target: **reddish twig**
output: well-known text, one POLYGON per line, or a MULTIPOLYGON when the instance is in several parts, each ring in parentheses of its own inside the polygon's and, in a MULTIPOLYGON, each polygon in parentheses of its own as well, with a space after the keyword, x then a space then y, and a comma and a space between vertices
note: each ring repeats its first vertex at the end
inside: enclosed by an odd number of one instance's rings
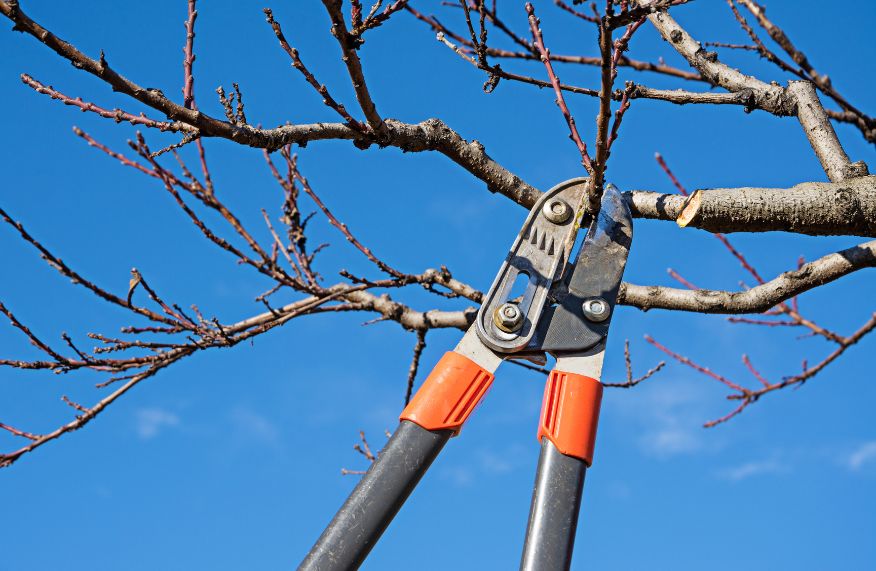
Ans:
POLYGON ((657 365, 650 369, 643 375, 637 378, 633 378, 633 374, 630 350, 629 347, 629 341, 625 339, 624 352, 624 358, 626 369, 626 381, 618 383, 610 383, 612 382, 603 383, 603 386, 617 388, 631 388, 646 380, 661 370, 665 365, 665 361, 660 361, 657 365))
POLYGON ((600 24, 600 20, 598 17, 589 15, 585 13, 577 11, 572 7, 562 0, 555 0, 555 5, 559 7, 565 11, 585 21, 596 24, 600 24))
POLYGON ((676 271, 670 268, 666 271, 671 277, 689 289, 694 290, 701 289, 680 275, 676 271))
POLYGON ((333 226, 337 228, 352 245, 363 254, 382 271, 396 278, 403 278, 407 275, 393 268, 375 256, 373 252, 366 246, 353 236, 346 224, 339 221, 323 202, 310 186, 306 178, 303 177, 297 167, 296 161, 295 157, 288 154, 288 150, 284 149, 281 152, 286 160, 288 166, 294 177, 301 185, 305 192, 316 204, 333 226))
POLYGON ((40 437, 37 435, 28 432, 22 431, 6 424, 0 423, 0 428, 7 431, 16 436, 22 437, 33 441, 38 440, 40 437))
POLYGON ((170 122, 153 120, 143 114, 135 115, 119 109, 109 110, 78 98, 72 98, 38 81, 27 74, 21 74, 21 81, 39 93, 46 95, 67 105, 76 107, 85 112, 91 112, 105 118, 112 119, 118 123, 124 122, 156 129, 160 131, 181 132, 194 135, 198 133, 197 129, 186 123, 178 121, 170 122))
MULTIPOLYGON (((662 62, 656 63, 631 59, 621 55, 617 63, 620 67, 628 67, 637 71, 646 71, 692 81, 707 81, 698 72, 681 69, 669 66, 662 62)), ((533 60, 541 61, 541 56, 532 43, 524 40, 512 32, 505 25, 495 25, 499 30, 505 32, 511 40, 523 47, 524 51, 513 51, 485 45, 485 54, 490 57, 508 59, 533 60)), ((426 16, 408 5, 407 9, 414 17, 428 25, 437 33, 452 39, 464 46, 453 50, 462 57, 469 51, 475 53, 475 45, 468 39, 456 33, 444 25, 435 16, 426 16)), ((602 65, 600 57, 551 53, 551 62, 592 66, 602 65)), ((551 87, 550 82, 540 82, 531 77, 514 74, 510 74, 506 77, 499 66, 491 66, 490 71, 503 78, 544 87, 551 87)), ((597 91, 579 87, 561 84, 561 90, 592 96, 598 95, 597 91)), ((502 22, 488 10, 487 20, 502 22)), ((588 16, 596 21, 596 17, 588 16)), ((455 7, 459 4, 449 4, 455 7)))
POLYGON ((183 62, 184 78, 184 85, 182 89, 183 97, 183 106, 190 109, 195 109, 194 92, 194 84, 193 65, 196 58, 193 47, 195 35, 195 23, 198 13, 196 9, 196 0, 188 0, 188 15, 185 22, 186 36, 186 41, 183 48, 184 56, 183 62))
POLYGON ((348 32, 341 8, 342 1, 338 0, 322 0, 332 22, 331 32, 338 42, 342 50, 344 62, 351 80, 359 105, 365 116, 369 126, 373 131, 380 132, 383 127, 383 121, 378 112, 368 89, 357 50, 362 40, 356 35, 348 32))
POLYGON ((262 11, 265 13, 267 21, 272 28, 282 48, 289 56, 292 60, 292 66, 300 72, 308 83, 323 97, 323 103, 335 111, 356 130, 363 132, 367 132, 367 127, 349 114, 344 105, 337 102, 330 94, 326 86, 318 82, 314 76, 302 62, 297 49, 291 47, 284 35, 278 22, 274 20, 271 8, 266 8, 262 11))
POLYGON ((651 336, 646 335, 645 340, 674 359, 723 384, 730 388, 740 392, 747 391, 743 387, 703 366, 697 364, 687 358, 672 351, 652 338, 651 336))
POLYGON ((660 153, 655 153, 654 157, 658 164, 665 173, 670 179, 673 184, 682 196, 688 196, 688 192, 684 186, 680 183, 667 164, 660 153))
POLYGON ((647 341, 681 363, 691 367, 701 373, 722 383, 735 391, 727 396, 727 400, 736 400, 741 401, 739 405, 727 414, 717 419, 704 423, 705 428, 712 427, 725 422, 739 414, 749 405, 759 400, 764 395, 794 385, 799 386, 819 373, 847 350, 859 342, 862 338, 876 329, 876 313, 874 313, 861 327, 849 336, 840 338, 837 348, 829 354, 817 364, 810 367, 807 360, 803 360, 802 371, 798 374, 784 378, 780 381, 771 383, 752 365, 746 354, 742 356, 742 362, 762 387, 756 390, 747 389, 708 369, 694 363, 689 359, 671 351, 648 336, 645 337, 647 341))
POLYGON ((560 81, 555 73, 551 64, 549 52, 544 44, 541 29, 533 7, 531 3, 526 3, 526 9, 535 46, 546 69, 556 97, 555 102, 561 111, 570 131, 570 137, 577 147, 581 157, 581 163, 588 173, 594 174, 594 168, 586 146, 577 130, 575 120, 567 106, 560 85, 560 81))
POLYGON ((747 355, 743 354, 742 356, 742 360, 746 367, 757 380, 766 387, 770 386, 770 384, 760 373, 752 364, 750 360, 747 355))
MULTIPOLYGON (((469 57, 466 51, 447 39, 443 33, 439 32, 436 38, 456 53, 466 61, 490 74, 490 78, 485 85, 485 90, 489 92, 499 80, 495 79, 505 79, 533 85, 540 87, 553 87, 551 82, 542 80, 505 71, 499 66, 493 66, 483 67, 476 59, 469 57)), ((563 91, 591 96, 596 96, 598 92, 589 88, 576 86, 560 83, 559 88, 563 91)))

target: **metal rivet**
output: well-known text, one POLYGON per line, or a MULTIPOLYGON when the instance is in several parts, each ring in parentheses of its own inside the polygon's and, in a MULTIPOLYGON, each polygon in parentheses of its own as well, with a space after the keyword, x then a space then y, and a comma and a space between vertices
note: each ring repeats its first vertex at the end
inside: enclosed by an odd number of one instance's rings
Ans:
POLYGON ((501 330, 510 333, 517 331, 523 323, 523 316, 518 306, 511 303, 504 303, 496 309, 493 316, 494 324, 501 330))
POLYGON ((589 320, 595 322, 601 322, 606 320, 610 314, 609 304, 604 300, 600 298, 592 298, 582 302, 582 308, 584 316, 589 320))
POLYGON ((542 211, 543 215, 550 221, 556 224, 561 224, 567 221, 571 214, 571 209, 567 203, 560 199, 551 199, 543 206, 542 211))

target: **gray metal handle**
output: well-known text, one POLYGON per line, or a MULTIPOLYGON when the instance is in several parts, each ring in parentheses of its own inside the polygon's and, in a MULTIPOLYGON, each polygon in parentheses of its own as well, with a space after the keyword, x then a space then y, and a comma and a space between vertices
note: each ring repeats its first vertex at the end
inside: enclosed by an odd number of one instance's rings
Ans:
POLYGON ((578 517, 587 465, 582 459, 561 454, 548 438, 543 438, 531 506, 526 538, 520 566, 520 571, 565 571, 570 568, 578 517))
POLYGON ((360 481, 324 531, 299 567, 298 571, 345 571, 358 569, 403 504, 451 436, 451 430, 429 431, 410 421, 402 421, 374 463, 360 481))

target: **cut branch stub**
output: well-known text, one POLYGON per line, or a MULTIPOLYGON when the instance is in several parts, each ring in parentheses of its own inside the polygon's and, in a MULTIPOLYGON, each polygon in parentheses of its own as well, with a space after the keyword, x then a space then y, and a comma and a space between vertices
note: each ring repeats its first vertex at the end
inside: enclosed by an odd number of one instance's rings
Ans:
POLYGON ((697 190, 687 199, 675 221, 681 227, 692 226, 712 232, 740 231, 757 232, 776 230, 779 224, 783 230, 811 235, 854 235, 870 237, 876 236, 876 177, 869 176, 844 180, 840 183, 803 183, 789 189, 750 188, 697 190))

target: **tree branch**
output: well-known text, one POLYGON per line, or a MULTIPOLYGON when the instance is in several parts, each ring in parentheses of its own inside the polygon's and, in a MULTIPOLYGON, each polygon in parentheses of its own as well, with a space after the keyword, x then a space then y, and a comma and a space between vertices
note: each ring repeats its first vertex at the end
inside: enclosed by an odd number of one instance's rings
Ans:
POLYGON ((707 51, 666 12, 657 12, 647 17, 666 41, 709 81, 734 93, 745 92, 750 93, 747 107, 763 109, 778 116, 797 116, 805 133, 831 180, 837 181, 847 177, 866 174, 866 165, 857 162, 853 167, 843 151, 825 112, 813 89, 801 85, 809 82, 791 82, 786 90, 775 84, 768 84, 752 76, 748 76, 718 61, 716 53, 707 51))
POLYGON ((686 290, 657 286, 642 286, 623 282, 618 295, 618 303, 635 306, 643 310, 656 309, 722 314, 761 313, 790 298, 861 269, 876 266, 876 239, 826 256, 801 266, 798 270, 786 272, 769 281, 745 291, 735 292, 708 290, 686 290))
POLYGON ((876 143, 876 119, 865 114, 850 103, 834 88, 829 77, 816 71, 804 53, 795 47, 788 35, 765 16, 765 8, 752 0, 736 0, 753 14, 772 39, 786 52, 805 74, 806 78, 810 80, 825 94, 835 101, 845 112, 854 116, 856 120, 850 121, 860 129, 868 141, 876 143))
POLYGON ((876 176, 866 176, 833 183, 805 182, 786 189, 744 187, 740 188, 696 190, 690 197, 642 191, 633 191, 625 193, 634 217, 677 221, 680 226, 702 229, 711 232, 750 232, 783 231, 812 235, 853 235, 869 237, 876 236, 876 176))
POLYGON ((796 115, 808 138, 813 149, 829 179, 833 181, 841 181, 848 178, 868 174, 866 165, 862 162, 852 163, 840 143, 830 120, 818 97, 814 84, 808 81, 790 81, 787 89, 788 93, 792 95, 796 102, 796 115))
POLYGON ((438 119, 430 119, 419 124, 408 124, 387 119, 380 134, 367 136, 343 123, 325 123, 285 125, 272 129, 264 129, 222 121, 199 111, 174 103, 159 90, 144 88, 121 75, 111 68, 103 58, 99 61, 90 58, 28 17, 18 4, 0 0, 0 12, 15 23, 14 30, 31 35, 77 67, 105 81, 116 91, 123 93, 164 114, 170 119, 183 122, 197 129, 201 137, 213 137, 222 138, 253 147, 274 150, 288 144, 304 145, 310 141, 333 139, 350 140, 363 148, 376 143, 382 146, 393 146, 409 152, 432 150, 440 152, 485 182, 490 191, 503 194, 528 208, 536 201, 540 193, 489 157, 481 144, 476 141, 468 142, 438 119))
POLYGON ((347 29, 342 10, 342 0, 322 0, 332 22, 331 33, 337 40, 341 47, 343 55, 343 61, 347 68, 357 99, 370 127, 377 133, 382 129, 383 121, 379 114, 368 90, 361 64, 357 51, 361 43, 361 39, 349 33, 347 29))

